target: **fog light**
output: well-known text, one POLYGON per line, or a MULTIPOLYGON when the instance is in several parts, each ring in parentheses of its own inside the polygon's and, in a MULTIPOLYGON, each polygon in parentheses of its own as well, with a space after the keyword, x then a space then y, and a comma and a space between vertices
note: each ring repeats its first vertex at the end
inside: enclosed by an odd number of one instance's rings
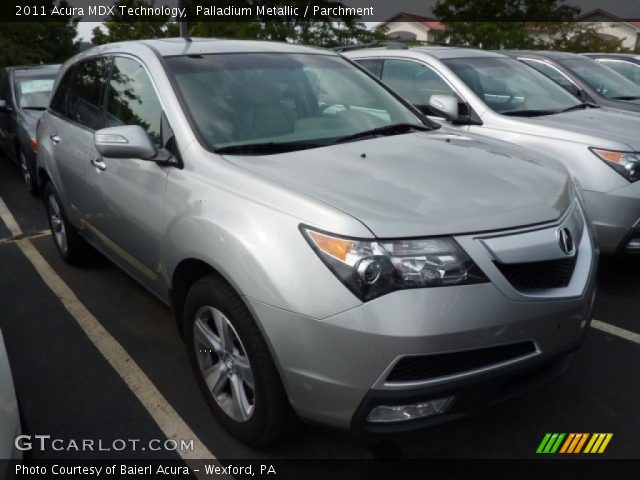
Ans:
POLYGON ((442 414, 450 407, 455 397, 451 396, 445 398, 427 401, 409 405, 397 405, 391 406, 381 405, 374 408, 369 414, 367 418, 367 422, 378 423, 407 421, 442 414))
POLYGON ((627 250, 640 250, 640 237, 633 237, 628 243, 626 247, 627 250))

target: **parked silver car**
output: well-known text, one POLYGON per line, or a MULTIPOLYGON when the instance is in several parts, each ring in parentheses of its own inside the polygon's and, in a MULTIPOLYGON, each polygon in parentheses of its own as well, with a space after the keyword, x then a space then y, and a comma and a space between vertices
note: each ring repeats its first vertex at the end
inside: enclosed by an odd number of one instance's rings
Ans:
MULTIPOLYGON (((2 332, 0 330, 0 460, 6 460, 8 459, 17 460, 21 458, 20 451, 15 448, 15 438, 21 434, 21 425, 18 406, 8 358, 4 343, 2 332)), ((12 478, 13 471, 9 472, 5 472, 0 469, 0 478, 5 478, 5 473, 8 478, 12 478)))
POLYGON ((640 116, 632 113, 617 112, 583 103, 545 76, 515 59, 497 53, 465 48, 420 47, 408 49, 389 49, 379 48, 347 51, 343 54, 369 70, 432 118, 443 121, 463 132, 474 132, 535 149, 562 161, 584 189, 584 201, 587 213, 596 226, 600 250, 607 253, 640 253, 640 125, 640 116))
POLYGON ((88 241, 173 308, 206 400, 224 427, 244 442, 263 446, 284 434, 294 418, 362 432, 392 432, 459 417, 559 374, 584 337, 592 309, 596 254, 576 185, 559 162, 497 140, 443 130, 369 75, 332 51, 267 42, 171 39, 105 45, 76 56, 61 68, 51 106, 39 124, 38 172, 56 247, 67 262, 81 262, 88 241))
POLYGON ((34 195, 38 194, 35 170, 37 145, 36 138, 36 124, 49 103, 51 90, 59 65, 35 65, 32 66, 7 67, 0 69, 0 151, 19 166, 26 186, 30 193, 34 195))

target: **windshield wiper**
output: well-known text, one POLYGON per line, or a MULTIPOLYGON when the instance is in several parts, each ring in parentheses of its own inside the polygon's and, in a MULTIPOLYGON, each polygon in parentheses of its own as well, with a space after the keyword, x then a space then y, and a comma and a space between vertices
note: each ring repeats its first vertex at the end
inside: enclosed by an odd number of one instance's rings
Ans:
POLYGON ((612 99, 619 100, 635 100, 640 99, 640 96, 618 96, 616 97, 612 97, 612 99))
POLYGON ((332 143, 342 143, 369 137, 384 136, 388 136, 406 133, 413 131, 429 131, 433 129, 426 125, 407 123, 401 123, 397 124, 394 124, 367 130, 339 138, 332 143))
POLYGON ((601 107, 597 105, 590 102, 584 102, 558 111, 557 113, 569 112, 570 111, 583 109, 590 108, 599 108, 601 107))
POLYGON ((26 107, 21 107, 22 110, 35 110, 42 111, 46 110, 46 107, 36 106, 24 106, 26 107))
POLYGON ((223 153, 234 154, 271 154, 315 148, 327 145, 326 144, 305 142, 269 142, 267 143, 258 143, 231 145, 214 149, 214 153, 225 154, 223 153))
POLYGON ((550 115, 560 112, 557 110, 513 110, 511 111, 502 112, 503 115, 512 116, 533 117, 537 116, 550 115))

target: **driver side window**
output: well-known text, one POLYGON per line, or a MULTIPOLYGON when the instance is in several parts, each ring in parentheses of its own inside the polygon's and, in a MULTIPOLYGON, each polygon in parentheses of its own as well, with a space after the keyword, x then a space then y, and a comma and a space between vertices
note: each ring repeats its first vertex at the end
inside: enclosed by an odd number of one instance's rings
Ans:
POLYGON ((432 69, 422 64, 413 61, 394 59, 385 59, 381 79, 404 98, 426 114, 432 115, 435 113, 429 108, 429 103, 432 95, 447 95, 457 97, 452 88, 432 69))

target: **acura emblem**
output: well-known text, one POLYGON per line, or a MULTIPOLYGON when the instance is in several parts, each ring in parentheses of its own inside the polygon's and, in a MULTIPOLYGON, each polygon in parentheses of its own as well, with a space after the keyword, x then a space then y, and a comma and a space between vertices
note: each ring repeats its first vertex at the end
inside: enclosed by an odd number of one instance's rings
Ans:
POLYGON ((571 255, 574 253, 575 249, 574 241, 573 241, 570 230, 566 227, 562 227, 557 231, 557 235, 560 247, 563 252, 567 255, 571 255))

